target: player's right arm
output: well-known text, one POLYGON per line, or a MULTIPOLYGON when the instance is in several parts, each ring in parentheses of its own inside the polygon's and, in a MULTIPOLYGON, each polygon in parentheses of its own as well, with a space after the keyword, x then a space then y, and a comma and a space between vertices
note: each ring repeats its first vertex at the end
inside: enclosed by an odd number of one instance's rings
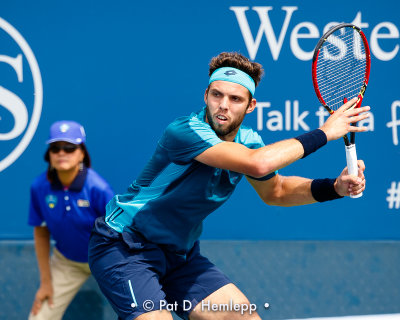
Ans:
POLYGON ((39 312, 43 302, 47 299, 50 306, 54 303, 52 301, 53 295, 52 282, 50 268, 50 233, 47 227, 38 227, 40 226, 34 228, 34 236, 35 248, 38 264, 40 276, 40 286, 35 296, 31 312, 35 315, 39 312))
MULTIPOLYGON (((207 149, 195 157, 196 160, 210 166, 242 173, 257 178, 263 177, 294 162, 303 157, 304 153, 304 149, 301 143, 295 138, 284 140, 256 149, 250 149, 243 145, 237 143, 224 141, 207 149)), ((330 116, 320 129, 326 134, 327 141, 336 140, 351 131, 357 132, 366 131, 367 127, 361 127, 351 126, 351 123, 365 119, 370 115, 366 114, 357 115, 367 111, 371 108, 367 107, 346 111, 347 108, 352 105, 354 99, 352 99, 330 116)))
POLYGON ((264 177, 264 176, 290 164, 303 156, 304 150, 300 142, 295 139, 288 139, 257 149, 251 149, 241 144, 233 142, 222 142, 205 150, 195 158, 198 161, 210 166, 242 173, 257 178, 264 177))

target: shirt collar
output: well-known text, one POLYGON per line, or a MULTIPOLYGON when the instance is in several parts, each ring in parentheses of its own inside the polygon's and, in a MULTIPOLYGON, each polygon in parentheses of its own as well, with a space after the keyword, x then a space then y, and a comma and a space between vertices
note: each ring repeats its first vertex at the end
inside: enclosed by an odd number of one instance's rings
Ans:
MULTIPOLYGON (((87 170, 86 166, 83 166, 83 169, 79 171, 77 176, 75 178, 72 183, 68 188, 68 190, 73 191, 77 191, 77 192, 81 191, 84 185, 86 178, 87 174, 87 170)), ((55 174, 55 179, 51 186, 53 189, 57 189, 61 190, 65 188, 64 187, 60 181, 57 174, 56 176, 55 174)))

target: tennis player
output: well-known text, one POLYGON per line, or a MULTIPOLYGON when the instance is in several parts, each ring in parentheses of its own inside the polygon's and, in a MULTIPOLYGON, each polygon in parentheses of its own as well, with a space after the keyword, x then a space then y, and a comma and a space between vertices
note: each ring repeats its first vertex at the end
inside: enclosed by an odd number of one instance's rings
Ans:
POLYGON ((260 136, 252 129, 241 125, 245 115, 250 113, 256 108, 255 91, 263 73, 262 66, 237 53, 222 53, 211 60, 209 69, 210 79, 204 95, 205 107, 198 112, 177 119, 168 126, 158 143, 155 152, 139 176, 129 187, 127 193, 114 196, 107 206, 105 218, 97 218, 89 246, 89 265, 102 291, 118 315, 120 319, 172 319, 171 309, 184 319, 261 319, 256 312, 241 312, 233 308, 226 310, 218 310, 218 304, 250 306, 248 299, 227 277, 207 259, 201 255, 198 239, 202 231, 202 221, 228 199, 244 175, 265 203, 272 205, 291 206, 331 200, 359 193, 365 189, 364 164, 360 160, 358 177, 348 175, 346 167, 336 179, 318 179, 312 180, 300 177, 283 177, 277 170, 305 157, 330 141, 341 137, 350 131, 361 132, 367 129, 349 125, 366 118, 368 114, 356 115, 369 110, 367 106, 355 111, 345 111, 356 99, 350 101, 329 117, 322 127, 297 137, 265 146, 260 136))

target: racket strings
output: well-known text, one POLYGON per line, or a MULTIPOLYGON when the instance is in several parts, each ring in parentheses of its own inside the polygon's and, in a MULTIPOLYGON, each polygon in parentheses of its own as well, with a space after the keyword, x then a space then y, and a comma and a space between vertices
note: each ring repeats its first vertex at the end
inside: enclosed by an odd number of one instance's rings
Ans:
POLYGON ((331 34, 326 40, 320 49, 318 55, 318 61, 316 71, 317 81, 320 92, 326 104, 333 110, 337 110, 343 103, 344 98, 350 99, 358 95, 364 83, 366 68, 366 57, 364 44, 360 35, 357 31, 350 27, 346 27, 338 30, 331 34))
POLYGON ((341 89, 343 89, 347 88, 351 86, 357 87, 360 83, 360 78, 362 82, 364 79, 364 70, 360 68, 360 69, 353 70, 352 68, 348 67, 344 67, 342 71, 344 73, 352 73, 352 77, 350 80, 349 78, 343 79, 343 78, 340 73, 339 75, 338 73, 333 71, 324 73, 324 77, 328 78, 331 80, 320 83, 319 88, 325 91, 331 91, 336 89, 340 89, 342 88, 336 88, 338 87, 332 88, 332 83, 342 84, 344 88, 341 89), (355 80, 356 78, 356 82, 352 82, 355 80), (343 81, 343 83, 340 83, 340 81, 343 81))

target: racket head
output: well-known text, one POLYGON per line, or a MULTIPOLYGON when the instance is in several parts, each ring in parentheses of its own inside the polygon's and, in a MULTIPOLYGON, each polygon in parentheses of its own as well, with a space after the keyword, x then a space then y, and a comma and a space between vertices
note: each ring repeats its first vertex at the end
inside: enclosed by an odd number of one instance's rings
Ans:
POLYGON ((321 104, 331 113, 343 105, 344 101, 352 99, 354 97, 358 97, 356 107, 361 106, 363 97, 368 84, 370 69, 370 49, 365 35, 360 28, 352 24, 342 23, 334 27, 325 33, 318 42, 314 51, 312 66, 312 78, 315 92, 321 104))

